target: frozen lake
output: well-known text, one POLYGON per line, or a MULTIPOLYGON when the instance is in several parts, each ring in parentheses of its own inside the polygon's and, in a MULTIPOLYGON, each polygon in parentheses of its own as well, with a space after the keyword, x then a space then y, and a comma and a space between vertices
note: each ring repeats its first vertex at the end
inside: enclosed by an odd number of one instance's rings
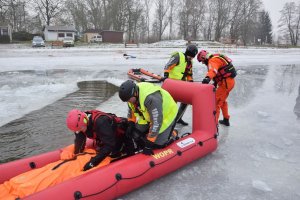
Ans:
MULTIPOLYGON (((219 127, 219 147, 214 153, 196 161, 173 173, 159 179, 121 198, 125 200, 151 199, 210 199, 214 200, 235 199, 247 200, 258 199, 286 199, 293 200, 300 199, 300 81, 300 49, 250 49, 223 48, 213 49, 207 48, 212 52, 219 52, 227 54, 233 60, 238 72, 236 85, 229 98, 229 111, 231 115, 231 127, 219 127)), ((113 112, 121 116, 126 116, 126 104, 121 102, 116 94, 117 88, 127 77, 126 73, 131 68, 143 68, 158 74, 162 74, 163 68, 172 52, 185 50, 181 48, 136 48, 128 49, 116 48, 78 48, 60 49, 0 48, 0 152, 0 163, 63 147, 73 142, 73 135, 65 128, 65 116, 67 111, 73 107, 85 109, 99 108, 107 112, 113 112), (124 53, 136 56, 136 59, 123 59, 124 53)), ((205 76, 206 68, 195 60, 194 71, 194 78, 199 81, 205 76)), ((191 122, 191 112, 190 107, 184 116, 184 120, 191 122)), ((183 132, 192 129, 188 127, 177 127, 183 132)))

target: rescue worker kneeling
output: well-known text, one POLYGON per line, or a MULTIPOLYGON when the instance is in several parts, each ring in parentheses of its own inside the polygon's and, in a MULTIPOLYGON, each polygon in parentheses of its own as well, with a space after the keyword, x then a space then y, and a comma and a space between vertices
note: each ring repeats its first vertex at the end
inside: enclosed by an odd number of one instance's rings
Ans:
POLYGON ((152 149, 163 148, 172 142, 177 136, 173 130, 175 125, 175 121, 178 110, 177 104, 176 103, 170 94, 159 86, 149 83, 143 82, 135 84, 132 80, 128 80, 121 84, 119 91, 119 96, 122 101, 128 103, 128 115, 129 127, 126 134, 134 138, 143 154, 148 155, 154 154, 152 149))
POLYGON ((126 137, 125 133, 128 126, 128 122, 126 118, 122 118, 110 113, 105 113, 101 111, 97 110, 93 110, 84 112, 76 109, 74 109, 69 112, 66 120, 67 126, 70 130, 74 132, 75 136, 75 147, 74 151, 68 155, 62 153, 60 158, 65 160, 74 158, 77 154, 82 153, 85 147, 87 138, 93 139, 96 146, 97 155, 91 158, 90 161, 85 164, 83 171, 88 170, 97 165, 108 156, 114 157, 115 156, 124 153, 129 156, 134 154, 134 145, 132 139, 126 137))

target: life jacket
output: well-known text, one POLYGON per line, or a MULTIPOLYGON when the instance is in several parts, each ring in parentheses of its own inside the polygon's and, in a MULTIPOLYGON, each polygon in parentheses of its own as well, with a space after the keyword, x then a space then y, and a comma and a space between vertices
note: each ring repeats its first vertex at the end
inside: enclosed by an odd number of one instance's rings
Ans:
MULTIPOLYGON (((126 118, 118 117, 114 114, 110 113, 106 113, 98 110, 89 110, 91 111, 86 111, 87 114, 91 114, 92 115, 93 129, 93 138, 91 139, 96 139, 97 135, 96 134, 95 128, 96 130, 95 124, 96 120, 100 117, 102 116, 106 116, 111 119, 113 123, 113 124, 111 125, 116 127, 116 136, 119 137, 123 136, 125 133, 127 126, 127 120, 126 118)), ((87 136, 85 132, 84 134, 87 136)))
POLYGON ((159 133, 161 133, 167 129, 176 117, 178 110, 177 104, 176 103, 170 94, 159 86, 149 83, 143 82, 136 84, 139 88, 139 101, 140 105, 139 112, 143 115, 144 119, 145 120, 149 123, 151 123, 150 119, 150 115, 147 110, 144 103, 147 96, 159 90, 161 94, 163 99, 162 105, 163 115, 163 119, 161 127, 159 131, 159 133))
POLYGON ((186 68, 187 64, 184 53, 180 52, 176 52, 172 53, 172 55, 173 56, 178 53, 179 55, 179 61, 178 65, 173 68, 169 73, 169 78, 176 80, 182 80, 184 77, 185 79, 184 75, 186 68))
POLYGON ((215 81, 218 82, 229 77, 234 78, 236 77, 237 73, 232 63, 232 60, 228 57, 222 54, 212 54, 209 58, 209 59, 214 58, 218 58, 222 60, 226 63, 226 65, 219 68, 217 73, 215 77, 214 78, 215 81))

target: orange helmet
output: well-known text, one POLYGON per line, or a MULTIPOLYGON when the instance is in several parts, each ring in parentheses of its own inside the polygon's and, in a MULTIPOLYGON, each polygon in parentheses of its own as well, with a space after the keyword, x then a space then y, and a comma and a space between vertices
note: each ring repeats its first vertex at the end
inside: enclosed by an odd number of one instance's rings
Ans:
POLYGON ((80 131, 86 127, 87 127, 88 118, 87 117, 86 113, 83 112, 79 110, 75 109, 72 109, 68 114, 66 119, 66 123, 68 128, 69 129, 74 132, 76 132, 80 131))

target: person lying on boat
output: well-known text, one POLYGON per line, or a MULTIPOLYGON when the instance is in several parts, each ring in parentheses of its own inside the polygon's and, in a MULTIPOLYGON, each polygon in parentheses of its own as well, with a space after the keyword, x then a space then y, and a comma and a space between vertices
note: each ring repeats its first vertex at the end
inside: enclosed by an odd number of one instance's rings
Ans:
POLYGON ((68 113, 67 117, 66 122, 68 129, 75 133, 75 147, 73 152, 61 154, 61 158, 65 160, 74 158, 78 154, 82 153, 85 147, 87 138, 93 139, 96 145, 96 149, 98 153, 87 162, 83 168, 83 172, 90 169, 97 165, 108 156, 113 157, 120 156, 123 152, 128 156, 136 154, 135 153, 133 140, 125 135, 125 132, 128 126, 128 122, 126 118, 122 118, 110 113, 106 113, 98 110, 85 111, 85 112, 75 109, 73 109, 68 113))
MULTIPOLYGON (((180 80, 184 81, 193 82, 193 61, 192 63, 193 58, 197 55, 198 51, 198 50, 197 46, 193 44, 189 44, 186 49, 185 53, 181 52, 173 52, 167 64, 165 65, 164 70, 164 76, 163 80, 170 78, 176 80, 180 80)), ((183 121, 182 117, 183 117, 185 111, 188 105, 183 103, 181 103, 179 109, 176 122, 184 126, 187 126, 188 124, 187 122, 183 121)))
POLYGON ((143 82, 135 84, 133 80, 128 80, 121 84, 119 91, 119 96, 122 101, 128 103, 129 110, 128 113, 129 126, 125 135, 129 135, 136 140, 142 150, 142 153, 146 155, 153 155, 153 149, 158 148, 163 148, 173 141, 173 130, 175 125, 175 121, 178 110, 177 104, 176 103, 170 94, 159 86, 151 83, 143 82))
MULTIPOLYGON (((0 185, 0 200, 14 200, 19 199, 49 188, 71 179, 78 176, 82 175, 88 171, 82 171, 83 166, 93 157, 96 153, 95 149, 87 148, 83 151, 86 153, 78 155, 76 159, 66 161, 60 160, 50 163, 42 167, 27 171, 16 176, 7 181, 0 185)), ((97 170, 98 169, 109 164, 113 160, 109 157, 106 157, 96 166, 93 169, 97 170)), ((72 149, 74 149, 74 145, 71 145, 63 149, 63 152, 67 152, 72 149)), ((60 199, 54 197, 52 199, 60 199)), ((44 158, 47 160, 47 157, 44 158)))

